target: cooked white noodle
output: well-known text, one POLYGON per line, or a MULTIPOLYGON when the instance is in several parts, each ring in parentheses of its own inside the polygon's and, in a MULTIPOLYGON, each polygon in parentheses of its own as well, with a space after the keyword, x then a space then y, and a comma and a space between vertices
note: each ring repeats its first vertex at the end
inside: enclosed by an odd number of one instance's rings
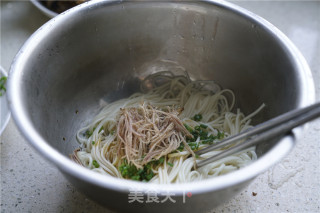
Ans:
MULTIPOLYGON (((123 178, 119 169, 124 160, 124 156, 118 156, 117 151, 115 148, 118 141, 116 132, 117 124, 119 117, 119 110, 127 108, 138 107, 142 104, 147 104, 159 108, 170 106, 176 106, 184 109, 178 116, 181 121, 193 128, 202 124, 206 125, 209 135, 216 135, 222 131, 226 137, 236 134, 250 127, 250 118, 260 111, 264 105, 254 112, 246 117, 238 108, 235 113, 231 112, 235 103, 234 93, 230 90, 226 89, 221 90, 213 81, 191 81, 188 76, 175 76, 169 72, 161 72, 147 77, 142 84, 141 90, 146 91, 149 87, 154 88, 145 93, 136 93, 127 98, 106 105, 97 116, 93 119, 89 125, 84 127, 77 132, 77 139, 81 145, 81 150, 76 150, 73 158, 77 160, 81 165, 99 173, 116 177, 123 178), (197 113, 202 115, 201 121, 196 121, 192 119, 197 113), (93 133, 88 136, 84 134, 87 130, 93 133), (99 164, 98 168, 93 164, 94 160, 99 164), (214 88, 214 94, 210 88, 214 88)), ((247 165, 258 158, 255 152, 255 146, 234 155, 229 156, 193 171, 194 159, 186 148, 181 151, 176 151, 169 154, 164 158, 164 163, 160 165, 152 167, 154 175, 149 182, 158 183, 179 183, 195 181, 217 176, 231 172, 247 165)), ((221 150, 217 150, 201 155, 196 161, 207 158, 217 153, 221 152, 221 150)), ((198 149, 202 149, 210 144, 202 144, 200 138, 197 138, 195 142, 199 144, 198 149)))

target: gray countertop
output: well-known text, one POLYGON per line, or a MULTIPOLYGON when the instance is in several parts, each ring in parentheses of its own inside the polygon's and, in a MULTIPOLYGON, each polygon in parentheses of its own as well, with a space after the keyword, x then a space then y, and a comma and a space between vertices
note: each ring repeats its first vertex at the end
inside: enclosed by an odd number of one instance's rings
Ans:
MULTIPOLYGON (((1 212, 111 212, 78 192, 64 177, 55 166, 48 162, 33 149, 22 136, 11 119, 7 127, 1 136, 0 148, 1 152, 1 212)), ((293 151, 282 161, 259 176, 246 188, 240 194, 211 212, 320 212, 320 119, 312 122, 299 140, 293 151)), ((305 57, 313 73, 317 93, 315 98, 320 99, 320 1, 237 1, 235 3, 261 16, 273 24, 286 34, 300 50, 305 57)), ((1 65, 8 71, 13 58, 21 46, 33 32, 49 19, 40 12, 28 1, 1 1, 1 65)))

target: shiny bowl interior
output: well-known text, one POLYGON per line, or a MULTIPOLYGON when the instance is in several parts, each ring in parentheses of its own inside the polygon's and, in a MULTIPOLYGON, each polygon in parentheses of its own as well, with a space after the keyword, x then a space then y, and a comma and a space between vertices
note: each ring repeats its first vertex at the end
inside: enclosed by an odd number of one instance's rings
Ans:
POLYGON ((155 211, 174 211, 178 209, 185 212, 204 211, 224 202, 238 192, 256 176, 284 157, 294 145, 294 139, 291 135, 275 139, 257 147, 258 161, 240 170, 227 175, 191 184, 161 185, 140 183, 103 176, 83 168, 70 161, 68 155, 78 146, 75 135, 77 130, 96 114, 101 100, 109 102, 126 97, 138 90, 141 80, 149 74, 163 70, 171 70, 175 72, 187 71, 192 79, 214 80, 224 88, 228 88, 234 91, 236 96, 236 107, 249 114, 265 102, 266 108, 252 120, 254 124, 264 121, 295 108, 307 105, 314 101, 314 91, 310 71, 304 59, 296 48, 280 31, 263 19, 233 4, 210 1, 161 2, 157 1, 146 2, 136 1, 92 1, 71 9, 67 12, 56 17, 40 28, 23 46, 12 65, 9 81, 9 97, 11 110, 17 125, 28 140, 42 155, 57 165, 70 181, 90 197, 110 208, 120 211, 138 210, 142 212, 155 211), (164 192, 170 192, 181 202, 161 204, 161 208, 155 203, 129 205, 128 194, 132 187, 144 193, 153 188, 162 197, 164 192), (192 198, 182 204, 183 197, 187 191, 193 194, 192 198))

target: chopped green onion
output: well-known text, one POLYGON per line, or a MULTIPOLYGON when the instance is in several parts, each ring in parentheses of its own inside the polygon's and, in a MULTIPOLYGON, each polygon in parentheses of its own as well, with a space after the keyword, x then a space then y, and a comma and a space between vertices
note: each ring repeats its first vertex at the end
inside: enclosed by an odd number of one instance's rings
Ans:
POLYGON ((208 138, 212 140, 214 140, 218 137, 212 135, 211 134, 208 138))
POLYGON ((92 160, 94 161, 92 163, 95 168, 99 168, 99 166, 100 166, 96 160, 92 160))
MULTIPOLYGON (((194 142, 195 141, 194 138, 188 137, 186 139, 187 142, 194 142)), ((181 142, 180 146, 182 144, 181 142)))
POLYGON ((210 141, 210 139, 205 139, 207 140, 202 140, 201 143, 204 144, 208 144, 210 141))
POLYGON ((171 167, 173 167, 173 164, 169 162, 166 163, 171 167))
POLYGON ((204 129, 205 129, 209 126, 202 124, 200 124, 200 127, 204 129))
POLYGON ((155 164, 160 164, 164 163, 164 156, 163 155, 160 159, 159 157, 159 160, 155 162, 158 162, 155 164))
POLYGON ((158 160, 149 162, 149 163, 144 166, 143 169, 137 169, 135 165, 131 164, 128 164, 126 160, 122 164, 119 168, 122 177, 129 179, 140 181, 147 182, 153 178, 154 174, 152 170, 152 165, 158 165, 159 161, 162 162, 162 159, 164 162, 164 157, 163 157, 158 160))
POLYGON ((203 140, 207 139, 208 137, 208 132, 202 131, 202 129, 199 133, 200 135, 200 139, 203 140))
POLYGON ((202 117, 202 115, 200 114, 196 114, 193 119, 193 120, 197 121, 201 121, 202 117))
POLYGON ((131 176, 131 179, 134 180, 140 180, 140 176, 138 175, 134 175, 136 176, 131 176))
POLYGON ((92 145, 96 144, 95 143, 95 141, 92 141, 92 145))
POLYGON ((6 89, 5 84, 7 80, 7 77, 4 76, 0 78, 0 96, 4 95, 3 94, 2 91, 6 92, 6 89))
POLYGON ((193 132, 193 130, 189 125, 185 124, 184 123, 185 128, 191 133, 193 132))
POLYGON ((189 147, 193 150, 197 150, 199 147, 199 143, 193 142, 189 143, 188 142, 189 147))
POLYGON ((93 131, 92 132, 88 130, 86 132, 86 136, 89 138, 91 135, 92 137, 93 131))
POLYGON ((194 132, 192 133, 193 137, 193 140, 196 140, 197 139, 199 135, 198 132, 194 132))
POLYGON ((177 150, 182 151, 183 151, 184 147, 184 145, 181 141, 180 145, 177 150))
POLYGON ((221 132, 219 130, 217 135, 218 139, 223 139, 224 137, 224 132, 221 132))

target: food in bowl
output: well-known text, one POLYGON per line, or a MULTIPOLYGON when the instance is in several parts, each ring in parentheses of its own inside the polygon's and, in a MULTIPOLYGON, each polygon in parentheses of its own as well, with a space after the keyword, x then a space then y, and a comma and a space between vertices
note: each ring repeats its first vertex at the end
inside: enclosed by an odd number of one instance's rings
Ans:
POLYGON ((228 89, 221 89, 214 81, 192 81, 188 75, 174 75, 170 72, 159 72, 149 76, 142 81, 141 88, 142 93, 136 93, 127 98, 107 104, 88 126, 81 128, 77 134, 77 138, 81 145, 71 156, 73 160, 83 166, 99 173, 116 177, 155 183, 180 183, 196 181, 228 173, 245 166, 257 159, 255 147, 251 147, 236 154, 229 156, 197 169, 195 161, 205 159, 226 149, 226 147, 197 156, 194 152, 209 146, 225 138, 250 128, 250 118, 260 111, 264 105, 246 117, 238 108, 236 113, 231 112, 234 106, 235 100, 234 93, 228 89))
POLYGON ((0 136, 6 127, 10 119, 10 111, 8 107, 8 104, 6 96, 7 88, 6 84, 7 80, 7 74, 5 70, 0 66, 0 136))
POLYGON ((6 87, 5 86, 7 79, 7 77, 6 76, 2 76, 0 79, 0 96, 2 96, 6 91, 6 87))

